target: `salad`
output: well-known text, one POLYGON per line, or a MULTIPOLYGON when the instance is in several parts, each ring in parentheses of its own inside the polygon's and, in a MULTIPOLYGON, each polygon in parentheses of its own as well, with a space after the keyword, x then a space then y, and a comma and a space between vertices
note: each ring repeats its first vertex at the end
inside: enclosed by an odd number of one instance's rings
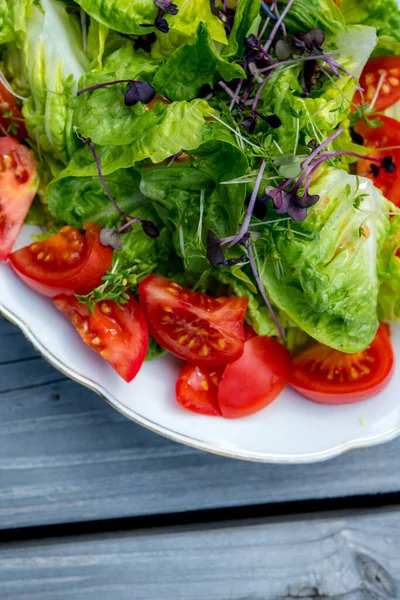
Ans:
POLYGON ((185 361, 176 386, 177 401, 196 413, 235 418, 255 413, 276 399, 287 383, 311 401, 332 404, 353 402, 373 396, 389 383, 394 363, 388 321, 400 320, 400 12, 394 0, 0 0, 0 256, 30 288, 51 298, 90 348, 101 355, 126 382, 133 380, 143 364, 167 351, 185 361), (12 250, 24 222, 41 228, 28 247, 12 250))

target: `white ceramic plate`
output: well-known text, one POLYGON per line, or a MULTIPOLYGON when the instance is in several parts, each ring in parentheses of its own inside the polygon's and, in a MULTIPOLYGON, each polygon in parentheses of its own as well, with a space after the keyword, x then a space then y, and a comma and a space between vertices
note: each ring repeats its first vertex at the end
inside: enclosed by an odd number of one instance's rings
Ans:
MULTIPOLYGON (((164 357, 145 364, 136 379, 130 384, 125 383, 106 362, 84 345, 74 329, 54 306, 52 301, 35 294, 18 279, 7 264, 1 263, 0 268, 0 311, 19 327, 40 353, 58 369, 68 376, 99 393, 116 409, 129 418, 160 434, 200 449, 232 457, 263 462, 286 463, 305 463, 328 459, 350 449, 377 444, 392 439, 400 434, 400 368, 398 363, 391 384, 380 394, 373 399, 347 406, 323 406, 307 401, 288 387, 271 406, 253 416, 233 421, 221 418, 196 415, 180 407, 175 400, 174 387, 181 363, 172 357, 164 357)), ((392 329, 395 352, 400 358, 400 327, 396 326, 392 329)), ((19 247, 29 243, 33 228, 25 227, 18 241, 19 247)))

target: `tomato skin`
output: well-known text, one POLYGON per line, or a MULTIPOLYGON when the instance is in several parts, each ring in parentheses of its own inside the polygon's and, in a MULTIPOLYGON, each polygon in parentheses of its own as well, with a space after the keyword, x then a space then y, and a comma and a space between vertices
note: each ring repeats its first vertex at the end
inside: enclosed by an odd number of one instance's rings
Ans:
POLYGON ((176 397, 178 402, 185 408, 199 414, 215 416, 221 416, 221 413, 218 402, 218 385, 224 369, 223 367, 210 367, 190 364, 186 362, 177 380, 176 387, 176 397))
POLYGON ((391 156, 396 166, 396 170, 392 173, 388 173, 382 168, 376 178, 370 173, 372 161, 364 160, 357 161, 357 174, 368 177, 382 191, 386 198, 398 206, 400 206, 400 149, 397 149, 380 152, 380 148, 393 147, 400 146, 400 122, 384 115, 380 115, 376 118, 382 122, 382 126, 374 128, 369 126, 361 119, 357 125, 357 131, 364 139, 364 143, 367 148, 367 152, 369 156, 382 158, 391 156))
POLYGON ((289 378, 291 360, 289 351, 277 341, 267 336, 257 336, 249 339, 245 342, 244 353, 236 362, 227 366, 220 382, 218 393, 218 401, 223 417, 232 419, 244 417, 256 413, 275 400, 284 388, 289 378))
POLYGON ((139 284, 139 301, 147 320, 151 334, 162 347, 182 359, 192 363, 213 366, 223 365, 234 361, 243 354, 244 342, 243 321, 248 302, 248 298, 227 297, 214 299, 201 293, 185 290, 175 282, 158 275, 150 275, 139 284))
POLYGON ((294 357, 289 383, 303 396, 317 403, 336 405, 357 402, 374 396, 383 390, 389 382, 393 373, 394 365, 394 358, 389 336, 387 325, 381 324, 374 340, 369 348, 363 352, 356 355, 347 355, 336 350, 330 349, 318 343, 300 353, 294 357), (357 372, 357 379, 350 380, 353 367, 357 372), (330 378, 320 368, 329 368, 330 378), (367 374, 364 369, 371 369, 367 374), (345 380, 337 381, 338 377, 345 380))
MULTIPOLYGON (((74 294, 87 294, 101 283, 102 278, 111 267, 113 251, 111 247, 105 247, 99 241, 100 227, 92 222, 84 225, 86 235, 82 236, 77 230, 67 226, 58 233, 47 240, 23 248, 11 254, 10 259, 11 265, 19 277, 30 287, 37 292, 46 296, 53 297, 61 293, 74 294), (67 264, 63 266, 46 263, 43 257, 39 262, 38 257, 45 254, 49 250, 56 252, 65 246, 68 236, 76 237, 75 242, 81 241, 82 255, 78 262, 71 267, 67 264)), ((67 251, 73 251, 70 246, 67 251)))
POLYGON ((6 260, 22 227, 37 190, 38 183, 37 170, 37 164, 30 150, 11 137, 0 137, 0 260, 6 260))
POLYGON ((20 108, 17 104, 17 100, 6 88, 0 81, 0 124, 6 132, 9 132, 10 126, 12 123, 16 129, 12 132, 18 140, 25 139, 28 137, 20 108), (12 113, 10 118, 4 117, 4 111, 12 113))
POLYGON ((56 306, 76 328, 83 341, 112 365, 114 369, 125 381, 130 382, 136 375, 140 369, 145 359, 149 342, 148 328, 142 311, 132 295, 129 300, 121 309, 112 301, 103 301, 95 305, 94 310, 90 314, 86 305, 79 302, 75 296, 60 295, 53 299, 56 306))
POLYGON ((374 110, 378 112, 384 111, 385 109, 394 104, 400 99, 400 58, 393 56, 383 56, 375 58, 369 60, 366 64, 360 78, 360 86, 364 89, 363 96, 359 90, 355 94, 353 102, 358 105, 362 105, 363 101, 370 102, 373 100, 379 81, 381 74, 386 71, 387 75, 384 81, 381 88, 377 99, 374 105, 374 110))

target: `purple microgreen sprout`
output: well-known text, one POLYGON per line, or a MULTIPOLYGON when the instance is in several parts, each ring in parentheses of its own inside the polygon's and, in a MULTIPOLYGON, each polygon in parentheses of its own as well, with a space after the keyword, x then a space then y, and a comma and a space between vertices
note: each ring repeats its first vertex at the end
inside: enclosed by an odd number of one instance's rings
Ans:
POLYGON ((114 247, 119 244, 117 238, 119 234, 129 229, 133 223, 140 223, 145 234, 151 237, 158 237, 159 233, 158 226, 150 221, 131 216, 122 210, 118 205, 107 185, 103 175, 100 160, 95 147, 90 138, 85 138, 79 134, 77 128, 74 128, 75 133, 82 142, 89 146, 93 155, 95 161, 99 179, 104 190, 115 209, 125 221, 123 225, 113 231, 117 234, 113 237, 109 229, 110 228, 105 228, 105 233, 103 234, 103 238, 107 245, 114 247))
POLYGON ((164 16, 166 14, 175 15, 179 12, 176 4, 172 3, 172 0, 154 0, 155 5, 158 7, 158 11, 156 15, 155 19, 153 23, 149 23, 141 24, 140 26, 145 28, 154 27, 158 30, 163 33, 168 33, 169 29, 169 25, 164 16))
POLYGON ((209 230, 207 234, 207 257, 211 265, 217 268, 229 268, 238 264, 246 262, 246 255, 229 259, 226 259, 224 252, 222 248, 223 241, 218 238, 215 233, 209 230))
POLYGON ((289 0, 289 1, 286 6, 282 13, 277 20, 272 30, 270 35, 263 48, 265 52, 268 52, 272 45, 274 41, 276 35, 283 22, 286 15, 290 9, 293 4, 294 0, 289 0))
POLYGON ((167 164, 167 167, 170 167, 174 163, 177 158, 182 155, 184 151, 182 150, 179 151, 179 152, 173 155, 170 159, 167 164))
POLYGON ((264 1, 265 0, 261 0, 261 6, 263 9, 267 14, 269 18, 271 18, 276 21, 277 17, 274 14, 271 9, 264 1))
POLYGON ((266 291, 261 279, 259 272, 257 268, 256 262, 253 251, 253 244, 248 244, 247 249, 250 265, 259 290, 262 297, 266 305, 277 328, 280 337, 284 341, 284 334, 282 328, 266 293, 266 291))
POLYGON ((254 207, 257 197, 258 192, 261 184, 262 179, 266 166, 266 161, 263 159, 255 182, 253 191, 250 200, 246 213, 245 218, 240 229, 238 233, 230 243, 228 247, 230 248, 240 241, 247 232, 248 230, 254 207))
POLYGON ((132 106, 140 102, 147 105, 156 95, 155 89, 147 82, 125 79, 123 80, 117 80, 93 85, 82 89, 78 91, 77 96, 79 96, 85 93, 117 84, 128 83, 129 87, 125 94, 124 101, 126 106, 132 106))

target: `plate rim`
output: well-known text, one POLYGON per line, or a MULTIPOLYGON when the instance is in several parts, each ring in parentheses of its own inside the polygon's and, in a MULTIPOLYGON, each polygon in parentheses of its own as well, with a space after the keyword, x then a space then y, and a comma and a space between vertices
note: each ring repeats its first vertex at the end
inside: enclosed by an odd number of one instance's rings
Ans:
POLYGON ((225 457, 250 462, 255 462, 267 464, 309 464, 326 461, 344 454, 350 451, 366 447, 371 447, 394 440, 400 435, 400 426, 390 428, 386 431, 376 435, 353 439, 320 451, 308 453, 291 454, 263 452, 240 451, 220 445, 202 441, 173 430, 138 414, 135 410, 129 408, 100 384, 72 368, 68 367, 62 360, 48 350, 22 319, 10 310, 0 303, 0 314, 17 327, 40 355, 63 375, 96 393, 112 407, 125 417, 153 432, 166 438, 198 450, 225 457))

